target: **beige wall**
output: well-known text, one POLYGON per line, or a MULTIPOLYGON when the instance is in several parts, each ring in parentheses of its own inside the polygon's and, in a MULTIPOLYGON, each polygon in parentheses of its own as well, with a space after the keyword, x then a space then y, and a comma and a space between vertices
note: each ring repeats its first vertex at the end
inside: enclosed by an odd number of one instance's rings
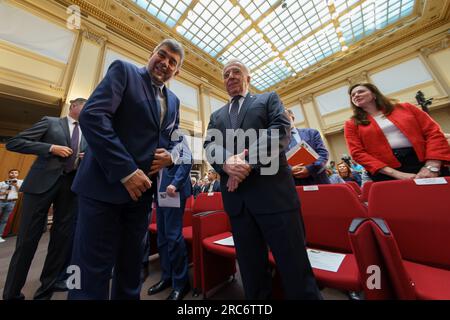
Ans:
POLYGON ((394 92, 388 96, 403 102, 416 103, 415 98, 417 90, 422 90, 428 98, 434 98, 430 111, 432 116, 441 126, 445 132, 450 132, 450 51, 449 47, 450 37, 448 33, 450 23, 438 30, 431 30, 428 35, 412 39, 396 48, 382 53, 367 61, 362 61, 358 64, 343 69, 333 75, 321 78, 315 82, 311 83, 295 92, 291 92, 281 96, 282 100, 289 106, 300 100, 304 111, 305 121, 300 125, 318 129, 322 134, 330 152, 330 159, 338 160, 343 153, 349 153, 346 147, 343 132, 343 123, 353 115, 350 107, 321 116, 315 97, 333 90, 342 85, 350 85, 361 82, 371 82, 370 76, 377 72, 397 65, 414 58, 419 58, 433 78, 425 83, 394 92))

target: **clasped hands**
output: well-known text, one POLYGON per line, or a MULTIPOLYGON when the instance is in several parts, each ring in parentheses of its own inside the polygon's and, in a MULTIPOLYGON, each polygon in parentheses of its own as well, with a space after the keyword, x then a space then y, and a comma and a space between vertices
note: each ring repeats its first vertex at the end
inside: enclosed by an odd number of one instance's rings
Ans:
POLYGON ((154 158, 151 165, 150 171, 147 175, 139 168, 124 184, 125 187, 133 200, 137 201, 140 196, 146 191, 152 187, 152 183, 149 177, 155 174, 160 170, 165 167, 172 165, 172 159, 170 153, 166 149, 162 148, 158 148, 155 152, 154 158))
POLYGON ((223 165, 223 170, 228 174, 229 178, 227 182, 227 189, 229 192, 233 192, 237 189, 239 184, 250 174, 251 168, 249 164, 245 160, 246 155, 248 154, 248 150, 246 148, 242 153, 229 157, 225 162, 224 167, 223 165))
POLYGON ((310 174, 308 170, 305 166, 304 167, 302 162, 301 164, 293 166, 291 169, 294 177, 300 179, 308 177, 310 174))

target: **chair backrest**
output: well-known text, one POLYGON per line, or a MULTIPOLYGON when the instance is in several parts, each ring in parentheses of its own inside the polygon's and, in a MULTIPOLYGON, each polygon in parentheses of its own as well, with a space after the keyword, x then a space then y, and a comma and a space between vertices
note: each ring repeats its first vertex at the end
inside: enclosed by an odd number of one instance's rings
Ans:
POLYGON ((446 269, 450 269, 450 252, 448 248, 450 241, 450 178, 444 178, 448 184, 418 185, 412 180, 377 182, 371 188, 369 199, 369 217, 385 219, 391 230, 403 258, 412 261, 446 269))
POLYGON ((306 238, 308 246, 344 252, 351 252, 351 247, 348 238, 348 229, 353 219, 363 217, 367 217, 367 210, 359 200, 355 192, 347 186, 343 184, 328 184, 330 185, 308 186, 301 186, 297 187, 297 192, 301 203, 302 215, 305 226, 306 238), (304 191, 313 189, 312 187, 318 189, 313 191, 304 191))
POLYGON ((196 214, 202 212, 218 210, 223 210, 223 207, 222 196, 221 192, 215 192, 213 193, 200 193, 197 197, 194 203, 193 208, 193 214, 196 214))
POLYGON ((361 197, 360 195, 360 200, 365 203, 367 203, 369 198, 369 194, 371 187, 372 186, 374 182, 373 181, 369 181, 365 183, 364 183, 361 190, 362 190, 361 197))
POLYGON ((361 195, 362 193, 361 189, 357 182, 353 181, 345 181, 345 182, 348 186, 352 186, 350 187, 358 194, 356 195, 361 195))
POLYGON ((190 196, 190 197, 186 199, 185 210, 184 209, 183 222, 183 227, 192 226, 192 220, 194 200, 194 196, 190 196))
POLYGON ((375 238, 373 228, 373 223, 370 219, 364 218, 353 219, 348 234, 354 256, 357 263, 359 272, 365 295, 365 299, 370 300, 385 300, 394 298, 394 294, 389 275, 390 275, 388 266, 385 264, 382 253, 375 238))

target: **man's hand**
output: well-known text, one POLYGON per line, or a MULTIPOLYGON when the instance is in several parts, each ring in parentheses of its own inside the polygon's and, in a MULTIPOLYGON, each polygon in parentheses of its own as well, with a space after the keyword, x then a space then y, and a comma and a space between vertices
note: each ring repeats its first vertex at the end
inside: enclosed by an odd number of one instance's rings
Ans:
POLYGON ((66 146, 54 145, 52 145, 50 149, 50 152, 54 155, 65 158, 70 156, 73 152, 72 149, 66 146))
POLYGON ((310 175, 309 171, 308 170, 305 166, 299 165, 296 166, 292 168, 293 174, 294 177, 299 179, 306 178, 310 175))
POLYGON ((238 180, 233 177, 229 177, 228 181, 227 182, 227 188, 228 192, 233 192, 237 189, 239 184, 238 180))
POLYGON ((168 185, 170 186, 167 186, 166 191, 167 195, 171 197, 175 197, 176 195, 176 187, 172 185, 168 185))
POLYGON ((245 149, 242 153, 232 156, 226 160, 223 169, 229 176, 234 178, 239 183, 243 181, 249 174, 251 170, 250 165, 246 163, 245 158, 249 150, 245 149))
POLYGON ((142 170, 138 169, 134 175, 127 180, 124 184, 124 185, 131 197, 134 201, 137 201, 140 196, 147 190, 151 188, 152 183, 151 181, 145 174, 142 170))
POLYGON ((157 148, 159 149, 156 149, 153 162, 152 162, 149 174, 150 176, 158 172, 159 170, 172 164, 172 159, 170 154, 166 149, 162 148, 157 148))

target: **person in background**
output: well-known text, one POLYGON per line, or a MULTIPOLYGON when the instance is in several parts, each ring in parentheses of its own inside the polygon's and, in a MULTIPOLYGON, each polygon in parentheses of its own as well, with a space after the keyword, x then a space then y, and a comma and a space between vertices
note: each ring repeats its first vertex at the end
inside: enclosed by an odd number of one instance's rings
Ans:
POLYGON ((5 241, 2 237, 9 218, 16 204, 18 197, 19 190, 22 184, 23 180, 18 179, 19 175, 19 170, 15 169, 10 169, 8 173, 8 179, 4 181, 0 182, 0 243, 5 242, 5 241))
POLYGON ((360 187, 362 182, 360 174, 356 172, 353 172, 347 162, 343 161, 342 161, 337 164, 337 170, 340 177, 342 179, 347 182, 348 181, 352 181, 356 182, 360 187))
POLYGON ((337 173, 336 166, 336 164, 334 160, 332 160, 329 162, 329 166, 328 167, 333 173, 337 173))
POLYGON ((218 175, 216 171, 214 169, 210 169, 209 171, 208 169, 208 174, 207 176, 208 182, 204 188, 204 191, 202 191, 206 193, 215 192, 219 192, 221 191, 220 182, 218 179, 218 175))
POLYGON ((197 198, 198 194, 201 193, 201 186, 197 183, 197 179, 195 177, 191 177, 192 193, 192 194, 194 197, 194 199, 197 198))
POLYGON ((160 292, 172 286, 172 290, 166 300, 181 300, 190 290, 188 271, 188 255, 185 240, 182 233, 183 225, 183 218, 185 209, 186 201, 192 194, 192 187, 190 181, 190 171, 192 167, 192 155, 183 138, 175 148, 181 149, 180 154, 181 163, 175 165, 170 168, 166 168, 162 171, 158 182, 159 182, 156 212, 157 216, 156 220, 157 226, 157 242, 161 268, 161 280, 148 289, 148 294, 152 295, 160 292), (163 195, 167 197, 179 197, 179 206, 173 207, 167 205, 160 199, 163 195))
POLYGON ((430 178, 449 175, 448 168, 444 166, 450 159, 450 147, 439 125, 426 113, 415 106, 408 103, 397 103, 384 96, 375 85, 367 83, 353 85, 349 90, 350 99, 353 111, 353 115, 351 119, 345 122, 344 131, 347 146, 354 160, 363 166, 368 172, 373 181, 377 181, 401 179, 430 178))
POLYGON ((350 161, 351 164, 351 168, 353 172, 356 172, 362 175, 363 171, 364 171, 364 167, 359 164, 353 160, 350 161))
POLYGON ((345 183, 345 181, 341 178, 339 174, 333 172, 331 169, 327 168, 326 171, 328 178, 330 182, 330 184, 334 184, 345 183))
POLYGON ((43 230, 46 224, 49 208, 53 203, 53 223, 50 232, 50 240, 46 257, 40 278, 41 285, 34 294, 34 300, 50 300, 54 291, 54 285, 58 282, 60 274, 63 273, 73 244, 73 236, 77 211, 77 195, 70 190, 76 174, 86 146, 78 121, 79 115, 87 100, 81 97, 70 101, 69 113, 67 117, 44 117, 30 128, 25 130, 9 140, 6 145, 7 150, 27 154, 34 154, 38 156, 33 164, 20 189, 23 194, 23 200, 21 220, 15 250, 10 263, 3 293, 4 300, 25 298, 21 291, 24 285, 43 230))
POLYGON ((294 179, 297 186, 302 185, 306 185, 329 184, 330 182, 326 173, 326 164, 328 160, 329 153, 325 146, 318 130, 310 128, 295 128, 295 116, 292 110, 286 109, 286 115, 290 121, 291 124, 290 141, 287 151, 293 148, 302 141, 306 142, 320 157, 313 163, 307 166, 299 165, 294 166, 291 168, 294 179))

